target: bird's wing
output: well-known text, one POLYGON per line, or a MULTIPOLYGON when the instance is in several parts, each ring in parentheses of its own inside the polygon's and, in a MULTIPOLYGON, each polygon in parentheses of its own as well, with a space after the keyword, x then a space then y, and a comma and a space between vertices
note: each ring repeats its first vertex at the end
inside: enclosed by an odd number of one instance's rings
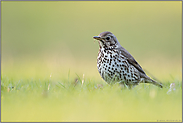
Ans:
POLYGON ((142 68, 133 57, 125 48, 121 47, 118 49, 120 50, 122 55, 126 57, 129 63, 135 67, 138 71, 146 75, 142 68))

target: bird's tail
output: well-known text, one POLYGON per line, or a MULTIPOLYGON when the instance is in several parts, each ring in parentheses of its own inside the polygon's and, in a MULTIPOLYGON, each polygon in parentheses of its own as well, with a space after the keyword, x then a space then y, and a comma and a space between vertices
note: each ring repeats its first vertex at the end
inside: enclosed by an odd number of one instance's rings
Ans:
POLYGON ((153 84, 161 88, 163 88, 163 84, 155 81, 150 78, 145 78, 143 82, 146 83, 148 83, 153 84))

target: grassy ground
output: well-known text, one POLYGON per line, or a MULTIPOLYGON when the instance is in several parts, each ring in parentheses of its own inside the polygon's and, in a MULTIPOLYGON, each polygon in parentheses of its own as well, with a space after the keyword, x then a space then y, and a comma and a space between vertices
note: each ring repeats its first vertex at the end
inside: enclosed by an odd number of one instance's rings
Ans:
POLYGON ((67 79, 52 80, 52 77, 43 80, 37 79, 31 79, 15 81, 7 77, 3 77, 1 83, 1 117, 2 121, 58 121, 111 121, 136 121, 140 122, 147 121, 155 122, 158 121, 182 121, 181 117, 182 115, 182 84, 180 81, 174 80, 175 86, 170 92, 170 82, 164 82, 165 87, 161 89, 153 85, 145 84, 141 84, 133 89, 131 90, 126 89, 122 89, 117 85, 111 86, 107 84, 102 81, 97 81, 81 77, 78 76, 78 79, 69 78, 67 79))

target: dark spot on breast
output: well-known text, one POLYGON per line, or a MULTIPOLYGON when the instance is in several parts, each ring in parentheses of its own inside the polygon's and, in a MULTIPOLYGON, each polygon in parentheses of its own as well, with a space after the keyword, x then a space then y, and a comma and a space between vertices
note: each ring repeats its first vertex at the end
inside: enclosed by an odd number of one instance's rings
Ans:
POLYGON ((113 59, 110 59, 110 64, 112 60, 113 59))
POLYGON ((111 76, 113 76, 113 73, 111 73, 111 76))
POLYGON ((121 55, 120 58, 124 59, 123 55, 122 57, 121 55))
POLYGON ((128 64, 128 63, 125 59, 124 63, 125 63, 127 67, 129 67, 128 64))

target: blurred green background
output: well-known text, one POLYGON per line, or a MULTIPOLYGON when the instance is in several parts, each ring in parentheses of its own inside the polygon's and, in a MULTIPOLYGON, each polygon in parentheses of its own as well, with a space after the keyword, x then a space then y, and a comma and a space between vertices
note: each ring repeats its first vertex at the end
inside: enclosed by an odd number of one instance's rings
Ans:
MULTIPOLYGON (((111 31, 117 38, 121 45, 129 51, 149 75, 163 82, 167 82, 171 83, 175 80, 182 81, 182 59, 181 55, 182 33, 182 1, 151 1, 147 2, 129 1, 119 1, 112 2, 92 1, 88 2, 80 1, 75 2, 71 1, 68 2, 64 1, 53 2, 49 1, 45 2, 21 1, 17 2, 7 1, 2 1, 1 4, 1 31, 2 35, 1 42, 1 78, 8 78, 8 81, 24 82, 23 80, 37 80, 49 79, 51 74, 52 80, 56 80, 67 79, 69 75, 73 81, 78 75, 93 80, 89 83, 100 81, 100 83, 104 83, 98 73, 96 62, 99 47, 97 42, 91 37, 99 35, 102 31, 111 31)), ((94 113, 97 109, 103 108, 105 112, 110 112, 112 109, 107 109, 107 105, 102 105, 103 98, 106 100, 117 93, 114 92, 110 95, 99 95, 103 92, 99 92, 89 95, 89 101, 82 95, 79 99, 86 101, 74 102, 78 97, 71 97, 68 92, 63 103, 61 99, 53 100, 60 95, 66 92, 59 90, 52 90, 52 96, 47 99, 47 103, 37 97, 28 99, 27 102, 35 100, 37 101, 34 108, 30 104, 20 103, 14 103, 14 96, 20 101, 30 94, 29 93, 25 96, 16 96, 16 94, 8 95, 3 93, 3 119, 6 121, 11 121, 8 116, 13 116, 14 120, 23 118, 22 121, 27 121, 25 114, 26 106, 33 113, 28 116, 36 121, 40 121, 40 119, 49 120, 49 116, 58 121, 60 117, 59 112, 65 106, 71 108, 68 102, 73 102, 72 108, 76 115, 69 116, 69 112, 62 112, 62 118, 71 121, 83 121, 82 118, 86 121, 94 114, 97 121, 108 117, 108 115, 99 116, 104 112, 94 113), (89 107, 90 103, 94 103, 94 109, 86 116, 85 112, 80 114, 76 111, 89 107), (21 116, 15 115, 16 110, 20 110, 21 116), (47 114, 38 117, 34 116, 40 115, 40 111, 47 114), (78 109, 74 109, 77 104, 82 105, 78 109), (49 113, 56 111, 57 115, 54 116, 49 113), (58 108, 59 103, 64 106, 62 108, 58 108), (37 109, 39 110, 37 114, 32 111, 37 109), (97 102, 90 97, 96 97, 97 102), (14 112, 8 112, 13 108, 14 112), (49 107, 48 109, 42 107, 49 107), (105 96, 101 98, 100 96, 105 96)), ((170 110, 175 112, 167 114, 162 117, 158 116, 154 118, 150 117, 153 113, 143 118, 147 121, 151 121, 155 119, 166 119, 166 117, 174 117, 173 119, 179 119, 181 112, 181 93, 179 91, 177 96, 168 97, 163 101, 161 99, 161 93, 157 98, 156 102, 166 101, 177 106, 172 106, 166 111, 162 109, 170 104, 163 105, 163 103, 159 104, 150 101, 149 105, 157 105, 157 109, 161 109, 160 114, 165 114, 170 110), (176 102, 169 102, 170 99, 176 102)), ((124 100, 120 98, 121 94, 114 97, 115 105, 123 101, 123 105, 134 105, 136 92, 127 92, 132 94, 135 98, 130 99, 131 103, 125 102, 128 97, 124 95, 124 100)), ((122 113, 117 111, 107 120, 116 121, 121 121, 121 116, 114 114, 122 113)), ((146 114, 147 110, 143 109, 140 113, 135 112, 131 114, 138 120, 143 117, 142 113, 146 114), (135 113, 139 114, 135 116, 135 113)), ((135 110, 139 110, 145 105, 139 102, 138 106, 135 110)), ((132 116, 123 114, 125 116, 123 120, 127 121, 132 116)), ((157 95, 157 92, 153 90, 148 93, 157 95)), ((154 110, 153 106, 148 110, 154 110)), ((39 89, 33 93, 37 94, 39 89)), ((122 110, 129 110, 123 107, 122 110)), ((131 113, 135 109, 130 109, 131 113)), ((113 106, 116 110, 119 108, 113 106)), ((84 95, 87 92, 83 91, 84 95)))
POLYGON ((20 1, 18 2, 2 1, 2 75, 15 76, 19 79, 24 75, 28 75, 30 77, 43 76, 51 74, 58 76, 68 74, 69 69, 72 75, 76 73, 83 75, 83 72, 86 76, 100 78, 97 70, 96 63, 98 52, 98 42, 94 41, 93 37, 104 31, 110 31, 115 34, 122 46, 126 48, 131 53, 144 69, 150 72, 154 76, 161 80, 170 79, 170 75, 181 79, 181 21, 182 17, 181 8, 181 1, 171 2, 137 2, 131 1, 127 2, 123 1, 119 2, 100 2, 85 2, 81 1, 75 2, 67 2, 63 1, 57 2, 24 2, 20 1))

